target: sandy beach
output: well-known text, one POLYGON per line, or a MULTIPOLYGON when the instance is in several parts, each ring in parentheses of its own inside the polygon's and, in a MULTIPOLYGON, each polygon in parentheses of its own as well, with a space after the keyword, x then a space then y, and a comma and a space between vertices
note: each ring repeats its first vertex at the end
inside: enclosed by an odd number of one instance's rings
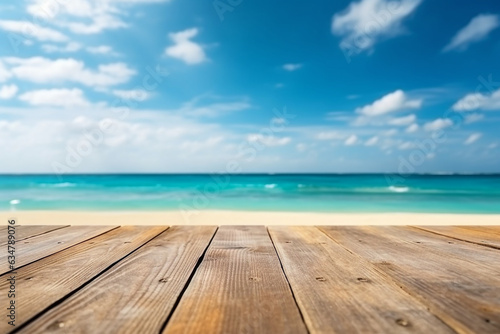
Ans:
POLYGON ((423 213, 324 213, 290 212, 235 211, 210 210, 202 211, 153 211, 109 212, 87 211, 18 211, 0 212, 1 224, 7 224, 8 219, 15 218, 20 225, 168 225, 500 225, 500 215, 492 214, 445 214, 423 213))

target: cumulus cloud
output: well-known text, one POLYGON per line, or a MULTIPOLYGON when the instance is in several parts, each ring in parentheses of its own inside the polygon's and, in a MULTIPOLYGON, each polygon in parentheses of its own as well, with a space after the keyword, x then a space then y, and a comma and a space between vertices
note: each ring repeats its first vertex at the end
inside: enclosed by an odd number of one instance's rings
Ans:
POLYGON ((406 126, 411 124, 415 122, 416 120, 416 115, 414 114, 409 115, 404 117, 390 119, 388 122, 388 124, 396 126, 406 126))
POLYGON ((266 146, 273 147, 278 146, 282 146, 286 145, 291 142, 291 138, 289 137, 281 137, 271 136, 273 135, 268 136, 260 134, 252 134, 248 135, 247 140, 252 143, 260 143, 266 146))
POLYGON ((86 50, 88 52, 94 54, 100 54, 107 55, 114 54, 112 47, 107 45, 100 45, 102 46, 91 47, 87 47, 86 50))
POLYGON ((79 43, 73 42, 71 42, 63 46, 54 45, 50 44, 46 44, 42 45, 42 50, 48 53, 53 53, 57 52, 62 53, 66 53, 79 51, 82 47, 79 43))
POLYGON ((473 123, 478 122, 484 119, 484 115, 483 114, 473 113, 471 114, 467 114, 465 117, 464 122, 465 124, 469 124, 473 123))
POLYGON ((420 4, 422 0, 402 0, 398 1, 380 0, 362 0, 358 2, 351 2, 347 9, 340 13, 334 14, 332 22, 332 32, 342 38, 339 46, 343 49, 356 49, 362 51, 371 49, 378 41, 399 35, 404 30, 402 26, 402 21, 412 13, 420 4))
POLYGON ((365 146, 373 146, 377 144, 379 140, 379 137, 377 136, 375 136, 369 139, 365 142, 365 146))
POLYGON ((356 111, 358 113, 365 116, 370 117, 378 116, 386 114, 403 110, 412 109, 416 109, 420 108, 422 104, 422 100, 418 99, 409 99, 405 93, 401 90, 396 90, 396 91, 386 95, 380 99, 372 103, 361 108, 357 108, 356 111))
POLYGON ((437 131, 443 129, 444 129, 453 125, 453 121, 449 119, 446 119, 440 118, 430 122, 429 122, 424 125, 424 129, 427 131, 437 131))
POLYGON ((464 143, 465 145, 469 145, 474 143, 479 140, 482 136, 482 133, 476 133, 472 134, 466 139, 464 143))
POLYGON ((68 37, 54 29, 43 27, 28 21, 0 20, 0 29, 16 34, 24 38, 34 38, 40 41, 63 42, 68 41, 68 37))
POLYGON ((344 145, 349 146, 350 146, 354 145, 358 143, 358 137, 356 135, 352 135, 350 136, 345 140, 344 145))
POLYGON ((299 63, 287 63, 289 64, 284 64, 283 67, 284 70, 292 72, 293 71, 295 71, 301 68, 303 65, 299 63))
POLYGON ((174 45, 167 47, 165 51, 166 55, 180 60, 184 62, 189 65, 193 65, 198 64, 204 62, 208 60, 202 47, 202 46, 190 40, 198 34, 198 28, 192 28, 186 30, 174 33, 170 33, 169 37, 174 43, 174 45))
POLYGON ((316 136, 317 139, 322 140, 335 140, 344 139, 345 137, 345 135, 339 132, 335 131, 325 131, 318 133, 316 136))
POLYGON ((417 131, 418 131, 419 127, 419 125, 415 123, 410 125, 406 128, 405 132, 409 133, 413 133, 417 131))
POLYGON ((169 0, 79 0, 63 1, 29 0, 29 4, 27 7, 27 12, 38 20, 44 20, 55 25, 69 29, 71 32, 79 34, 96 34, 106 30, 122 28, 129 26, 122 18, 125 9, 137 4, 165 2, 169 0))
POLYGON ((86 99, 82 90, 74 88, 76 89, 47 89, 35 90, 27 92, 19 96, 19 100, 24 101, 33 106, 41 106, 64 107, 85 107, 91 105, 86 99))
POLYGON ((10 85, 4 85, 0 87, 0 99, 10 99, 14 97, 17 93, 18 92, 18 88, 16 85, 12 84, 10 85))
POLYGON ((458 111, 484 110, 500 110, 500 89, 490 94, 474 93, 466 95, 452 106, 453 110, 458 111))
POLYGON ((135 89, 131 90, 112 90, 114 91, 112 93, 116 96, 121 98, 125 100, 144 101, 150 98, 151 97, 151 93, 143 89, 135 89))
POLYGON ((457 33, 443 50, 443 52, 447 52, 453 50, 459 51, 463 51, 467 49, 471 44, 478 42, 484 39, 488 36, 490 32, 496 29, 500 24, 498 15, 486 14, 480 14, 472 19, 466 26, 457 32, 457 33))
POLYGON ((114 63, 98 66, 97 70, 88 69, 83 62, 70 58, 53 60, 41 57, 23 58, 8 57, 3 59, 4 63, 11 66, 9 70, 12 76, 22 80, 38 83, 56 83, 72 82, 79 83, 87 86, 98 87, 110 86, 128 82, 131 77, 136 73, 124 63, 114 63))

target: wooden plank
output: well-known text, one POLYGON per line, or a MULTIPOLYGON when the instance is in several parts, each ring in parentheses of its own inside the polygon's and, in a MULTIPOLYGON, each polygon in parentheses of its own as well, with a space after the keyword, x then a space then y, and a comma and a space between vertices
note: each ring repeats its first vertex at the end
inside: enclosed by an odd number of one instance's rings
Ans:
POLYGON ((366 260, 348 251, 314 227, 298 227, 268 226, 269 231, 289 281, 310 333, 434 333, 455 333, 431 313, 420 303, 401 289, 366 260))
MULTIPOLYGON (((50 233, 37 236, 15 244, 16 268, 17 268, 70 247, 74 245, 99 235, 116 228, 112 226, 73 226, 66 228, 57 230, 50 233)), ((9 254, 3 251, 0 255, 0 275, 10 271, 9 267, 8 258, 9 254)))
POLYGON ((165 321, 176 303, 199 259, 203 254, 215 232, 217 227, 205 226, 177 226, 169 229, 111 268, 96 279, 57 306, 45 313, 20 331, 20 333, 44 333, 48 332, 75 333, 159 333, 165 321))
POLYGON ((416 228, 433 233, 449 237, 460 240, 498 249, 500 249, 500 234, 491 233, 491 232, 479 229, 471 229, 465 228, 458 226, 413 226, 416 228))
POLYGON ((261 226, 224 226, 219 229, 202 262, 163 333, 307 333, 289 286, 281 269, 279 260, 265 227, 261 226))
POLYGON ((463 228, 478 231, 486 232, 491 234, 500 235, 500 226, 460 226, 463 228))
POLYGON ((346 228, 338 227, 321 227, 322 230, 350 251, 367 259, 381 271, 388 275, 403 289, 426 305, 428 309, 459 333, 496 333, 500 331, 500 281, 498 273, 500 264, 500 254, 497 250, 458 241, 415 229, 392 227, 374 227, 367 226, 346 228), (468 256, 466 250, 471 251, 468 256), (481 253, 476 250, 481 249, 481 253))
MULTIPOLYGON (((100 273, 115 262, 121 259, 168 228, 166 227, 127 226, 121 227, 52 255, 23 267, 16 271, 16 289, 19 293, 16 299, 16 306, 19 311, 16 318, 16 326, 18 327, 37 314, 62 298, 69 293, 77 289, 100 273)), ((7 280, 10 274, 0 275, 0 291, 7 291, 10 284, 7 280)), ((13 328, 5 322, 0 322, 0 333, 4 333, 13 328)), ((2 294, 3 299, 7 300, 7 296, 2 294)), ((0 305, 6 305, 7 301, 0 303, 0 305)))
MULTIPOLYGON (((69 227, 69 225, 21 225, 15 227, 15 238, 16 242, 18 242, 35 236, 44 234, 53 231, 63 228, 69 227)), ((8 242, 8 233, 0 233, 0 246, 5 246, 8 242)))

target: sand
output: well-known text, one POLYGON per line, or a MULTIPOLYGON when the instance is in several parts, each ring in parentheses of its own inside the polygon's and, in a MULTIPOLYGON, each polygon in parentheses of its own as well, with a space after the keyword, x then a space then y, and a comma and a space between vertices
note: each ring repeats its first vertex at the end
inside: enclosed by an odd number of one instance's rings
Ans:
POLYGON ((207 210, 184 212, 180 211, 110 212, 86 211, 18 211, 0 212, 0 225, 6 225, 9 218, 15 218, 18 225, 500 225, 500 215, 476 214, 445 214, 423 213, 323 213, 236 211, 207 210))

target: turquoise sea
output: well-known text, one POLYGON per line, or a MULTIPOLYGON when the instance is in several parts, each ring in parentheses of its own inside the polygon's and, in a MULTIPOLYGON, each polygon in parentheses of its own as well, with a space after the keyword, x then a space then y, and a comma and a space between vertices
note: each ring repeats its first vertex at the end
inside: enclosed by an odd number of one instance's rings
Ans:
POLYGON ((251 174, 247 175, 207 174, 122 175, 66 175, 62 177, 51 175, 0 175, 0 210, 169 210, 193 210, 216 209, 284 211, 334 212, 425 212, 460 213, 500 213, 500 175, 407 175, 361 174, 251 174))

